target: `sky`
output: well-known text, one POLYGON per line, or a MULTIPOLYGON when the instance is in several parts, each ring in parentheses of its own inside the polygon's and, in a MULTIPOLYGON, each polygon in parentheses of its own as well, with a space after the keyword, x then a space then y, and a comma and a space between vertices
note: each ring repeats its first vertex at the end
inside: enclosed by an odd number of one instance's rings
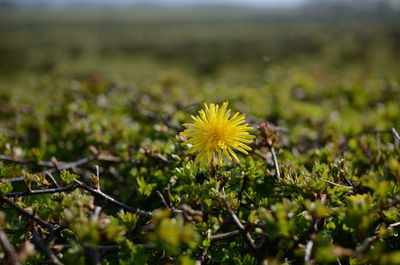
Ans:
POLYGON ((133 2, 149 2, 172 3, 181 3, 185 4, 202 3, 207 3, 236 4, 245 5, 249 4, 256 5, 289 5, 298 4, 304 2, 304 0, 149 0, 145 1, 141 0, 120 0, 118 1, 133 2))
POLYGON ((31 4, 43 3, 57 6, 62 5, 74 4, 78 3, 82 4, 98 4, 117 5, 144 4, 151 4, 174 5, 211 4, 222 5, 234 5, 259 7, 296 7, 308 2, 313 2, 318 3, 319 1, 324 2, 348 2, 359 3, 359 4, 364 2, 375 3, 382 1, 386 1, 396 5, 394 6, 400 6, 400 0, 324 0, 326 1, 318 0, 0 0, 1 1, 15 1, 14 3, 31 4))
POLYGON ((120 4, 144 3, 153 4, 189 4, 228 4, 241 5, 264 6, 294 6, 303 3, 308 0, 16 0, 21 3, 26 3, 33 4, 38 2, 54 4, 67 4, 72 2, 90 3, 95 3, 120 4))

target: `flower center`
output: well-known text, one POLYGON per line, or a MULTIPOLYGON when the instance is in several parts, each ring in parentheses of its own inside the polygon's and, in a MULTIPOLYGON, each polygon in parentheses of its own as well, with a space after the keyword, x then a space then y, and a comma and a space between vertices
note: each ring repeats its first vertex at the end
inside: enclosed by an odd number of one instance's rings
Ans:
POLYGON ((220 128, 218 127, 214 127, 210 134, 210 140, 213 142, 214 146, 217 146, 217 148, 224 149, 228 148, 225 142, 226 138, 224 131, 220 128))

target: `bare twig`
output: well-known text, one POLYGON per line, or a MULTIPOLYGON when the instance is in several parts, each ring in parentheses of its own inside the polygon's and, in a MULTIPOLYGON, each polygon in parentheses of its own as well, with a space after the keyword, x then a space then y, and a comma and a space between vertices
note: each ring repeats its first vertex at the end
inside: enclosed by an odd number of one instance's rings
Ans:
POLYGON ((211 173, 211 178, 214 179, 215 179, 216 173, 217 172, 216 167, 214 160, 215 159, 211 159, 210 169, 211 173))
MULTIPOLYGON (((305 265, 310 264, 314 264, 314 260, 311 259, 314 242, 321 225, 323 222, 324 218, 318 218, 314 215, 312 215, 314 220, 313 224, 310 227, 308 232, 301 238, 296 240, 296 241, 291 251, 292 252, 299 243, 304 241, 306 242, 306 246, 304 259, 304 263, 305 265)), ((321 197, 321 203, 325 205, 326 198, 326 194, 322 194, 321 197)))
MULTIPOLYGON (((103 199, 107 201, 117 207, 125 210, 130 212, 134 212, 141 216, 147 217, 151 217, 151 212, 144 211, 140 210, 136 210, 133 208, 125 204, 114 199, 108 195, 85 184, 75 179, 74 182, 68 186, 59 188, 48 189, 42 190, 35 190, 24 192, 13 192, 6 195, 6 197, 17 197, 44 194, 59 193, 63 192, 72 191, 76 189, 76 188, 80 188, 86 191, 95 196, 103 199)), ((4 200, 6 203, 15 205, 17 208, 23 210, 20 207, 8 199, 6 198, 0 198, 0 200, 4 200)), ((24 214, 29 213, 24 211, 24 214)))
POLYGON ((56 172, 59 171, 70 169, 86 164, 96 159, 97 157, 97 155, 93 155, 86 157, 73 162, 63 164, 58 167, 60 168, 53 168, 49 170, 43 171, 36 174, 37 175, 43 174, 45 175, 50 173, 51 174, 56 172))
POLYGON ((60 187, 51 173, 48 173, 47 175, 52 183, 53 185, 54 186, 58 188, 60 188, 60 187))
POLYGON ((400 142, 400 136, 398 132, 397 132, 395 128, 391 128, 393 129, 391 130, 393 134, 394 135, 396 140, 395 143, 397 147, 399 146, 400 142))
MULTIPOLYGON (((53 162, 49 161, 36 161, 38 162, 28 160, 21 158, 4 155, 0 155, 0 160, 3 161, 16 163, 21 164, 39 166, 48 167, 52 167, 54 166, 53 162)), ((62 161, 61 163, 63 163, 62 161)))
POLYGON ((123 184, 125 180, 124 179, 113 166, 110 166, 108 169, 108 170, 112 177, 114 177, 114 178, 117 182, 123 184))
POLYGON ((100 215, 102 208, 103 207, 96 206, 93 213, 92 217, 92 221, 95 222, 97 222, 100 216, 100 215))
POLYGON ((279 170, 279 166, 275 150, 273 146, 270 147, 270 153, 271 151, 274 166, 275 170, 277 176, 280 177, 281 175, 279 170))
MULTIPOLYGON (((100 265, 100 253, 98 247, 88 246, 84 248, 85 250, 86 255, 91 265, 100 265)), ((97 222, 99 219, 102 208, 98 206, 95 207, 91 220, 93 222, 97 222)), ((98 168, 97 166, 97 176, 99 175, 98 168)), ((96 190, 100 190, 99 188, 96 190)))
POLYGON ((11 178, 5 179, 2 181, 13 182, 17 182, 24 181, 25 178, 23 177, 17 177, 15 178, 11 178))
POLYGON ((240 232, 245 240, 246 243, 250 248, 254 253, 256 250, 256 246, 254 241, 237 216, 229 206, 227 201, 225 197, 225 193, 223 189, 222 188, 221 194, 222 192, 222 199, 226 208, 228 211, 233 221, 238 228, 240 232))
POLYGON ((170 208, 170 206, 169 206, 161 192, 157 190, 156 193, 162 203, 165 208, 170 208))
POLYGON ((359 247, 356 248, 356 252, 355 255, 356 257, 360 257, 368 248, 369 247, 370 247, 372 243, 379 239, 379 237, 378 235, 374 235, 370 237, 368 237, 361 243, 359 247))
POLYGON ((77 187, 78 186, 74 183, 72 184, 64 187, 48 189, 39 190, 35 190, 24 192, 15 192, 9 193, 5 196, 8 197, 17 197, 34 195, 47 194, 59 193, 64 192, 75 190, 77 187))
POLYGON ((212 241, 217 241, 228 240, 234 238, 239 235, 240 235, 241 232, 239 230, 235 230, 233 231, 220 234, 213 235, 209 236, 209 239, 212 241))
MULTIPOLYGON (((104 252, 114 252, 119 250, 120 248, 120 246, 116 245, 100 245, 96 247, 99 251, 104 252)), ((57 252, 61 252, 71 248, 72 246, 68 244, 58 244, 53 246, 52 245, 52 250, 56 251, 57 252)), ((133 244, 137 247, 142 247, 146 249, 153 249, 155 246, 152 244, 133 244)))
POLYGON ((132 207, 130 207, 121 202, 118 201, 114 199, 108 195, 99 190, 95 189, 84 183, 75 179, 73 181, 81 188, 84 190, 88 191, 90 193, 95 196, 100 197, 119 207, 123 209, 131 212, 133 211, 132 207))
POLYGON ((397 223, 393 223, 389 225, 389 227, 393 227, 391 228, 396 227, 400 226, 400 222, 395 222, 397 223))
POLYGON ((92 185, 94 186, 96 190, 100 191, 100 178, 99 173, 100 175, 100 169, 98 165, 95 165, 96 174, 94 175, 94 179, 92 179, 92 185))
POLYGON ((249 178, 247 174, 243 177, 243 179, 242 183, 241 188, 238 195, 239 201, 243 200, 242 199, 243 193, 245 189, 247 184, 248 184, 249 180, 249 178))
MULTIPOLYGON (((365 239, 356 249, 355 254, 356 257, 360 257, 375 241, 379 240, 379 225, 375 230, 375 231, 374 235, 366 238, 365 239)), ((397 223, 393 223, 388 226, 392 228, 400 226, 400 222, 395 222, 397 223)))
POLYGON ((361 132, 357 135, 355 136, 360 136, 368 134, 373 134, 377 136, 380 134, 393 134, 395 138, 395 145, 398 147, 400 143, 400 135, 395 128, 391 128, 393 129, 379 130, 366 130, 361 132))
POLYGON ((206 256, 208 252, 208 249, 206 248, 204 249, 203 249, 202 253, 198 259, 196 260, 195 265, 201 265, 205 260, 206 256))
POLYGON ((151 217, 151 212, 144 211, 140 210, 136 210, 133 208, 125 204, 114 199, 101 191, 94 189, 91 187, 75 179, 74 182, 75 183, 81 188, 87 191, 93 195, 99 197, 120 208, 130 212, 134 212, 141 216, 147 217, 151 217))
POLYGON ((170 186, 169 185, 164 189, 165 195, 165 200, 167 204, 170 208, 172 207, 171 198, 170 186))
POLYGON ((51 230, 55 229, 53 225, 34 215, 28 212, 22 208, 20 207, 15 203, 7 198, 3 197, 0 198, 0 202, 1 201, 7 204, 13 208, 22 215, 34 221, 40 225, 41 226, 47 229, 51 230))
POLYGON ((15 250, 14 248, 9 241, 3 229, 1 227, 0 230, 0 243, 2 247, 5 254, 5 259, 6 263, 4 264, 15 265, 21 265, 18 255, 15 250))
POLYGON ((33 229, 33 237, 32 239, 38 249, 42 251, 45 255, 49 261, 50 264, 59 265, 63 265, 50 248, 47 247, 40 236, 36 229, 33 229))
POLYGON ((62 231, 63 230, 66 228, 62 226, 58 226, 49 233, 45 240, 45 243, 48 245, 52 244, 54 240, 62 231))
MULTIPOLYGON (((62 164, 57 168, 53 168, 48 170, 43 171, 33 174, 33 176, 44 175, 52 174, 58 171, 59 171, 76 168, 77 167, 90 162, 94 160, 99 156, 97 155, 92 155, 87 157, 86 157, 73 162, 66 163, 62 164)), ((16 177, 18 178, 14 178, 6 179, 6 181, 13 182, 24 181, 25 178, 23 177, 16 177)), ((52 165, 53 167, 54 165, 51 161, 52 165)))
POLYGON ((330 181, 323 179, 322 179, 323 181, 329 184, 340 187, 351 189, 354 187, 351 186, 347 186, 343 185, 330 181))
POLYGON ((185 204, 181 204, 177 209, 172 208, 172 212, 175 214, 182 214, 186 221, 197 221, 202 220, 203 212, 201 211, 192 209, 191 207, 185 204))
POLYGON ((268 252, 267 250, 269 246, 269 242, 267 236, 264 236, 259 244, 257 245, 256 250, 255 256, 254 265, 262 265, 265 258, 268 254, 268 252))
POLYGON ((354 136, 360 136, 370 134, 387 134, 392 133, 392 130, 386 129, 388 130, 365 130, 354 136))
MULTIPOLYGON (((272 159, 272 161, 274 168, 276 176, 280 177, 281 176, 279 168, 279 165, 275 149, 271 146, 267 146, 269 147, 272 159)), ((266 161, 267 165, 267 170, 270 166, 270 161, 269 163, 270 158, 267 156, 268 155, 263 153, 259 150, 255 150, 255 153, 261 157, 266 161)))
POLYGON ((309 240, 306 245, 306 248, 304 260, 304 264, 312 264, 311 260, 310 257, 311 259, 311 254, 314 243, 312 240, 309 240))

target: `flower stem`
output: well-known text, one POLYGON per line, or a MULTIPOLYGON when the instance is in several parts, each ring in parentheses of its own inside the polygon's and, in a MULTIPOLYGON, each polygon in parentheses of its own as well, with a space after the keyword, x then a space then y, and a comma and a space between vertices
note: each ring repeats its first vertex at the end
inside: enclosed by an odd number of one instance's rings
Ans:
POLYGON ((210 167, 211 173, 211 177, 214 178, 215 178, 216 174, 216 166, 214 162, 214 157, 211 161, 210 167))

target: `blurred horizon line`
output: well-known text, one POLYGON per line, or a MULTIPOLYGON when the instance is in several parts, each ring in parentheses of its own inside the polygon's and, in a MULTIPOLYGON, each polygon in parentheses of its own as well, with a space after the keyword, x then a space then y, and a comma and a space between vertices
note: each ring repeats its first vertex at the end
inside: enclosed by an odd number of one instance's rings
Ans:
POLYGON ((365 9, 376 8, 400 8, 400 1, 392 0, 327 0, 323 1, 313 0, 283 0, 279 1, 273 0, 202 0, 121 0, 117 1, 113 0, 0 0, 0 8, 21 8, 38 7, 53 8, 86 7, 111 7, 115 8, 138 7, 220 7, 253 8, 276 8, 293 9, 310 6, 329 7, 347 6, 365 9))

